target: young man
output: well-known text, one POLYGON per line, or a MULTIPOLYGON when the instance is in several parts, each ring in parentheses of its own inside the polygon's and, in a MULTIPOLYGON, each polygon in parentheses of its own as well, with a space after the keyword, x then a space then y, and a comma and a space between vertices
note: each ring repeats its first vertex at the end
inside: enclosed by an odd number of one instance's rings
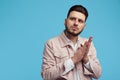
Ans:
POLYGON ((96 55, 96 51, 92 42, 92 37, 91 37, 88 39, 83 38, 78 35, 83 31, 83 30, 85 26, 85 22, 86 22, 88 16, 88 12, 87 12, 86 8, 81 5, 75 5, 70 8, 70 9, 64 23, 65 27, 65 29, 61 35, 57 37, 53 38, 48 41, 47 42, 45 46, 43 57, 42 72, 42 76, 44 80, 92 80, 90 79, 94 78, 98 79, 100 77, 101 73, 101 67, 96 55))

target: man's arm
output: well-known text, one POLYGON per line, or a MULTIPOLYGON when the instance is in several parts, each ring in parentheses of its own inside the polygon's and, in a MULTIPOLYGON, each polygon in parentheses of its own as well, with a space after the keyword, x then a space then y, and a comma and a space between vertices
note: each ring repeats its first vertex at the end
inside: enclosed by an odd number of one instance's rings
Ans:
MULTIPOLYGON (((64 63, 66 61, 61 61, 60 63, 56 63, 55 54, 54 56, 55 53, 53 49, 52 48, 51 42, 47 42, 45 46, 43 57, 42 70, 42 76, 44 80, 55 80, 57 78, 61 77, 61 76, 65 70, 64 63)), ((59 56, 58 57, 59 59, 59 56)))
POLYGON ((43 56, 42 70, 42 76, 44 80, 53 80, 59 77, 63 71, 64 67, 63 66, 63 62, 58 64, 56 64, 56 63, 53 53, 54 55, 54 51, 52 49, 50 44, 48 43, 46 43, 43 56))
MULTIPOLYGON (((90 49, 87 55, 89 63, 90 68, 88 69, 85 65, 84 70, 84 74, 86 75, 90 75, 94 78, 99 78, 101 75, 101 66, 98 59, 96 54, 96 50, 93 44, 91 44, 90 49), (91 75, 91 73, 92 73, 92 74, 91 75)), ((84 63, 83 62, 83 64, 84 64, 84 63)))

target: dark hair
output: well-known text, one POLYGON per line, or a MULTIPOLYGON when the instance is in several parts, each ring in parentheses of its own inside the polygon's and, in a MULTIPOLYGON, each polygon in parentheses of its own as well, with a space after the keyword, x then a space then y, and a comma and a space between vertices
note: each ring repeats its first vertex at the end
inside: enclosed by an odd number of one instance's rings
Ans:
POLYGON ((86 8, 84 6, 80 5, 75 5, 71 7, 68 12, 67 17, 68 19, 70 12, 75 11, 83 13, 86 17, 85 20, 86 20, 88 16, 88 12, 86 8))

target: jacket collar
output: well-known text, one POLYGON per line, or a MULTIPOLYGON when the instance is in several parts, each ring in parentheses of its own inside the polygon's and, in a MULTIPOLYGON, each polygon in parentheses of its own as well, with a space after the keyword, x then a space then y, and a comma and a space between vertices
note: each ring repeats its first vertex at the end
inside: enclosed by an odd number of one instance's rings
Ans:
MULTIPOLYGON (((70 45, 70 44, 72 41, 68 39, 64 32, 62 32, 61 36, 60 34, 61 43, 61 47, 64 47, 70 45)), ((78 35, 78 43, 82 43, 80 41, 80 37, 78 35)))

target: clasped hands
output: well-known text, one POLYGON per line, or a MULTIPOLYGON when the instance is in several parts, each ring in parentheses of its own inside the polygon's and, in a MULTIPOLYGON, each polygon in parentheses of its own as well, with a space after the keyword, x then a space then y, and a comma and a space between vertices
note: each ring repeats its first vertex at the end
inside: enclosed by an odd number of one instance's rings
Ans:
POLYGON ((85 41, 84 45, 81 44, 81 47, 77 49, 77 50, 73 57, 71 58, 74 64, 78 63, 79 61, 83 61, 83 63, 87 63, 88 62, 88 58, 87 55, 89 51, 90 46, 92 41, 92 36, 91 38, 90 36, 88 41, 85 41))

